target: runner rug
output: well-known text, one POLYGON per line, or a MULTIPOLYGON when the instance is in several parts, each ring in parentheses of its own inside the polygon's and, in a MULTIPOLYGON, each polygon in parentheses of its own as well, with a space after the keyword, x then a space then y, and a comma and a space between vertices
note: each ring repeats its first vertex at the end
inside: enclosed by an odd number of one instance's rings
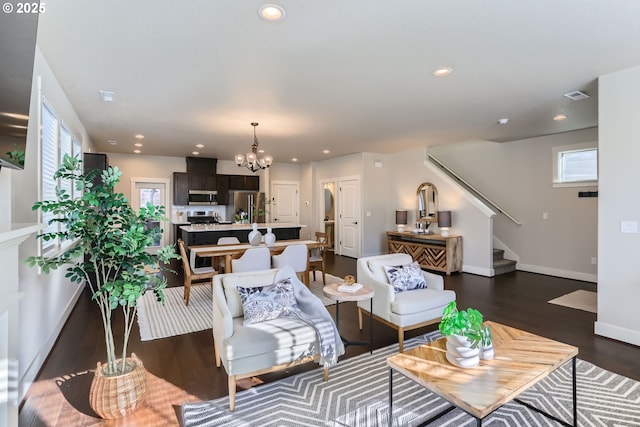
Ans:
POLYGON ((592 291, 582 290, 576 290, 576 291, 569 293, 548 301, 548 303, 558 305, 590 312, 597 313, 597 293, 592 291))
MULTIPOLYGON (((228 412, 228 397, 205 402, 189 403, 182 406, 182 422, 185 427, 221 426, 234 427, 272 426, 277 427, 325 426, 340 427, 375 427, 388 425, 388 395, 389 373, 385 358, 398 352, 398 344, 339 362, 330 372, 329 382, 324 383, 322 368, 251 388, 237 394, 235 413, 228 412)), ((602 369, 585 361, 577 360, 579 426, 640 426, 640 383, 602 369)), ((398 373, 394 373, 393 386, 394 401, 393 426, 416 426, 448 406, 447 402, 398 373)), ((520 395, 521 399, 562 419, 572 421, 571 362, 520 395)), ((557 426, 558 424, 512 401, 482 421, 482 426, 557 426)), ((476 426, 476 420, 458 408, 429 426, 468 427, 476 426)), ((406 349, 438 337, 436 332, 404 342, 406 349)))
MULTIPOLYGON (((164 305, 158 303, 151 292, 144 295, 138 300, 138 319, 141 341, 146 341, 190 333, 212 328, 212 290, 210 285, 196 285, 191 287, 189 306, 186 306, 183 299, 184 287, 173 287, 164 289, 165 299, 164 305)), ((322 290, 323 286, 321 273, 317 273, 318 280, 314 280, 310 272, 310 290, 322 300, 325 305, 330 305, 336 302, 324 297, 322 290)), ((340 278, 326 274, 326 284, 342 282, 340 278)))

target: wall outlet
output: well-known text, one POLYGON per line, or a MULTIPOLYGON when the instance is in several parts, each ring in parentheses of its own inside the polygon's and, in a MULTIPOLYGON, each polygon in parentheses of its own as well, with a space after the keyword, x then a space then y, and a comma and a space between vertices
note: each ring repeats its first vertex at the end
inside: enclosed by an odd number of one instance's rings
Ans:
POLYGON ((597 265, 597 257, 591 257, 591 264, 593 265, 597 265))
POLYGON ((634 234, 638 233, 638 222, 636 221, 621 221, 621 232, 624 233, 630 233, 634 234))
POLYGON ((542 217, 543 220, 547 220, 548 218, 548 212, 543 212, 542 217))

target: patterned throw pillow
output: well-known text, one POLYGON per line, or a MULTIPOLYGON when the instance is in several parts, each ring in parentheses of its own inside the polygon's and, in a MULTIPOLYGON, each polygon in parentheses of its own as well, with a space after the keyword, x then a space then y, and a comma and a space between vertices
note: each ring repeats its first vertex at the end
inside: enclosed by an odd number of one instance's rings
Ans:
POLYGON ((274 319, 281 316, 286 316, 292 310, 296 310, 297 306, 292 283, 290 278, 286 278, 276 283, 264 286, 246 287, 237 287, 238 292, 243 306, 244 316, 243 324, 246 325, 274 319))
POLYGON ((389 282, 393 287, 395 293, 416 289, 423 289, 428 287, 421 269, 418 263, 414 261, 411 264, 395 266, 384 266, 383 268, 387 276, 389 282))

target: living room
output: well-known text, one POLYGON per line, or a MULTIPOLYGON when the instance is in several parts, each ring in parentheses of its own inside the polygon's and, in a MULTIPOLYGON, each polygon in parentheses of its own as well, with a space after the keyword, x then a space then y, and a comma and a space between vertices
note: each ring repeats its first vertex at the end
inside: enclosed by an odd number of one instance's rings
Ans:
MULTIPOLYGON (((630 52, 627 67, 614 70, 606 75, 593 75, 593 79, 599 78, 597 126, 565 133, 529 138, 520 138, 507 143, 493 144, 492 148, 513 167, 503 169, 509 179, 502 177, 503 193, 510 190, 514 196, 498 200, 518 213, 518 217, 529 226, 537 224, 525 237, 513 238, 508 246, 527 249, 517 252, 521 263, 534 272, 598 282, 598 313, 595 328, 598 334, 635 345, 640 345, 638 314, 634 302, 640 296, 634 264, 634 255, 640 245, 636 235, 620 232, 620 221, 637 221, 638 203, 631 188, 639 173, 632 162, 637 154, 635 116, 639 104, 629 92, 637 91, 640 72, 636 66, 639 62, 630 52), (582 143, 598 140, 598 198, 578 200, 576 190, 551 190, 551 147, 582 143), (566 215, 566 203, 583 210, 581 215, 566 215), (547 223, 541 222, 544 211, 550 214, 547 223), (597 269, 589 260, 597 256, 597 269)), ((361 249, 362 256, 385 252, 384 232, 395 229, 394 212, 398 209, 414 209, 416 188, 424 181, 434 182, 439 190, 441 207, 454 211, 453 231, 464 236, 464 263, 468 272, 480 274, 490 268, 489 252, 494 234, 505 241, 520 233, 499 216, 481 223, 465 197, 454 185, 424 165, 427 149, 406 147, 398 140, 383 150, 380 146, 331 159, 293 164, 276 162, 269 171, 270 179, 297 174, 301 187, 300 223, 307 224, 309 234, 319 226, 318 214, 313 208, 317 202, 317 181, 326 178, 361 175, 363 223, 361 249), (382 162, 382 168, 375 168, 376 162, 382 162), (310 208, 303 204, 310 200, 310 208)), ((45 276, 20 264, 20 291, 24 294, 20 303, 20 396, 24 394, 43 364, 75 302, 81 295, 79 288, 69 285, 60 272, 45 276)), ((15 171, 4 168, 0 172, 0 191, 9 201, 0 208, 1 223, 36 222, 37 217, 30 207, 38 198, 38 163, 29 159, 38 159, 37 121, 30 121, 25 170, 15 171)), ((43 53, 37 49, 34 76, 41 76, 40 91, 32 90, 32 108, 37 108, 39 94, 44 94, 81 140, 85 151, 97 151, 98 138, 93 137, 81 118, 81 106, 72 104, 66 94, 68 89, 61 85, 43 53)), ((20 248, 20 260, 37 253, 36 239, 29 239, 20 248)), ((137 159, 129 153, 129 165, 154 160, 152 155, 137 159)), ((243 142, 233 147, 232 151, 245 150, 250 142, 250 135, 243 142)), ((501 185, 498 180, 488 180, 484 192, 501 185)), ((262 141, 277 139, 265 135, 262 141)), ((234 167, 231 155, 226 160, 234 167)), ((128 166, 124 173, 133 176, 128 166)))

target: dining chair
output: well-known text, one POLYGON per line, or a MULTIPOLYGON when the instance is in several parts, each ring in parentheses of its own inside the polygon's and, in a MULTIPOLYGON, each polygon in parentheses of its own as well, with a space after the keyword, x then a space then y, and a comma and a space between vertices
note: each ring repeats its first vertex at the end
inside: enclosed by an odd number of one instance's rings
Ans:
POLYGON ((308 261, 308 249, 306 244, 293 244, 287 246, 280 254, 271 256, 271 263, 273 268, 282 268, 286 266, 291 266, 304 284, 309 286, 309 282, 308 278, 309 274, 308 261))
POLYGON ((187 307, 189 303, 190 291, 191 285, 204 284, 212 284, 211 280, 217 273, 213 267, 195 267, 194 264, 195 254, 191 252, 192 258, 187 257, 185 246, 182 239, 178 239, 178 244, 183 266, 184 286, 184 294, 183 298, 187 307))
POLYGON ((313 271, 313 280, 316 281, 316 271, 318 270, 322 271, 322 275, 323 285, 326 285, 325 270, 325 254, 326 246, 328 242, 328 238, 326 232, 316 232, 315 234, 317 242, 321 243, 322 246, 315 248, 311 248, 309 251, 309 271, 313 271))
MULTIPOLYGON (((225 237, 220 237, 217 241, 217 245, 237 244, 241 243, 237 237, 229 236, 225 237)), ((225 257, 213 257, 212 264, 217 265, 218 272, 225 272, 226 274, 225 267, 225 257)))
POLYGON ((265 247, 258 247, 256 248, 251 248, 246 250, 239 258, 231 260, 231 268, 233 273, 266 270, 271 269, 270 249, 265 247))

